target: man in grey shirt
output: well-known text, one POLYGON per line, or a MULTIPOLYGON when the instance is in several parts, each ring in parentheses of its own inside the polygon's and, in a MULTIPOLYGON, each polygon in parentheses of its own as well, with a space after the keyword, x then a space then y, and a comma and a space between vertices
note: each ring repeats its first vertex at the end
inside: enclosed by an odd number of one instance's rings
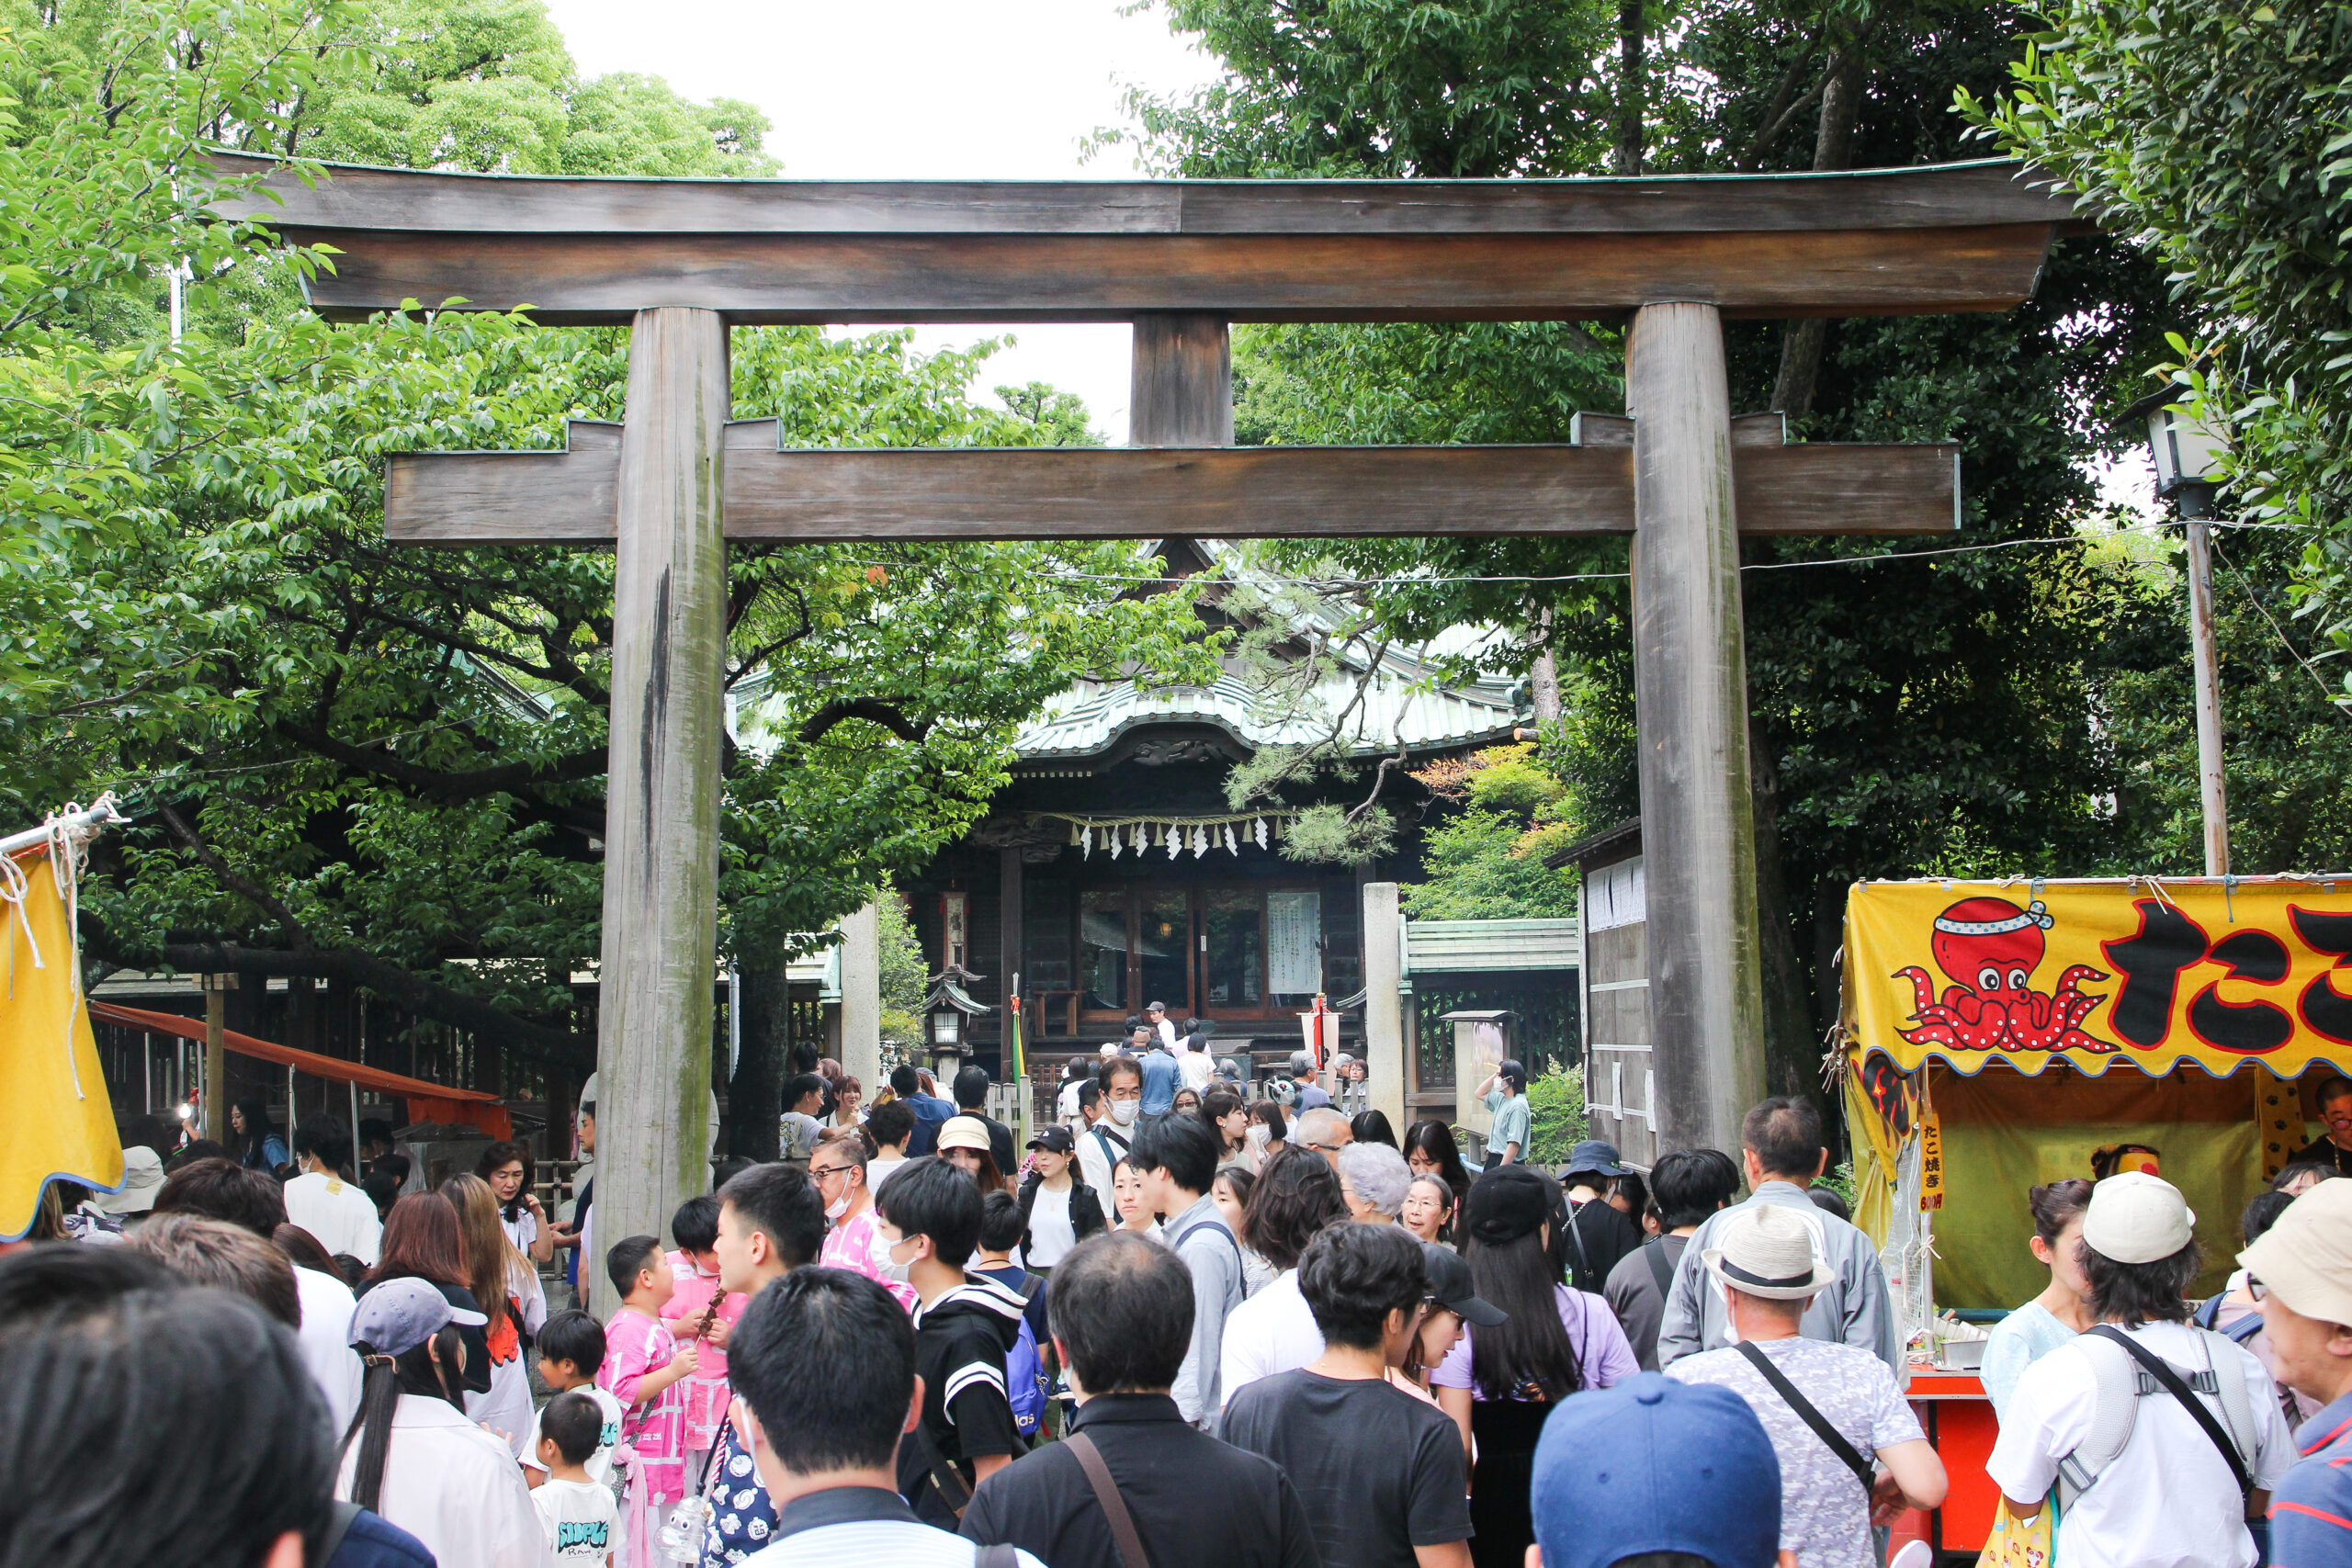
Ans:
POLYGON ((1901 1334, 1876 1247, 1860 1230, 1815 1206, 1806 1189, 1826 1168, 1827 1154, 1818 1111, 1804 1099, 1777 1097, 1759 1102, 1742 1122, 1743 1160, 1752 1196, 1743 1204, 1719 1213, 1698 1226, 1678 1264, 1657 1338, 1657 1364, 1663 1369, 1684 1356, 1734 1343, 1723 1294, 1701 1265, 1701 1254, 1715 1245, 1724 1224, 1751 1206, 1768 1204, 1790 1207, 1807 1228, 1815 1258, 1832 1276, 1804 1307, 1799 1336, 1867 1349, 1889 1366, 1901 1388, 1908 1378, 1901 1334))
POLYGON ((1216 1174, 1220 1141, 1206 1121, 1192 1115, 1169 1116, 1138 1131, 1127 1159, 1141 1177, 1145 1204, 1162 1217, 1162 1240, 1185 1264, 1192 1278, 1195 1309, 1191 1342, 1171 1390, 1181 1416, 1213 1435, 1221 1407, 1221 1352, 1226 1317, 1246 1296, 1240 1247, 1208 1192, 1216 1174))
POLYGON ((1715 1148, 1674 1150, 1661 1156, 1649 1173, 1650 1200, 1665 1231, 1620 1260, 1607 1278, 1604 1292, 1644 1371, 1658 1371, 1657 1338, 1676 1269, 1694 1231, 1712 1215, 1726 1207, 1739 1188, 1739 1170, 1729 1156, 1715 1148))

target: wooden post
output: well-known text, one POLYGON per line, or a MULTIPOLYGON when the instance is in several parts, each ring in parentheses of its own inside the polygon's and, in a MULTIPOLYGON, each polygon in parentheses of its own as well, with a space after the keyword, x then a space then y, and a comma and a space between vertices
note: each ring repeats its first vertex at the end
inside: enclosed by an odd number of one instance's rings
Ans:
POLYGON ((2225 780, 2213 616, 2210 523, 2194 517, 2186 523, 2195 698, 2196 728, 2206 875, 2220 876, 2229 874, 2230 860, 2225 780))
MULTIPOLYGON (((224 1145, 229 1137, 225 1057, 225 992, 235 986, 237 977, 234 974, 217 974, 199 976, 205 996, 205 1033, 201 1084, 201 1121, 204 1137, 224 1145)), ((291 1127, 289 1123, 288 1146, 291 1146, 291 1127)))
POLYGON ((1762 998, 1741 604, 1726 373, 1720 312, 1713 305, 1679 302, 1646 305, 1636 312, 1629 343, 1627 389, 1634 432, 1636 529, 1632 548, 1635 689, 1650 964, 1648 996, 1657 1089, 1656 1127, 1661 1147, 1711 1146, 1736 1151, 1740 1121, 1763 1089, 1762 998))
POLYGON ((880 1049, 880 981, 878 905, 870 904, 839 922, 843 938, 841 952, 840 1056, 844 1072, 860 1079, 870 1103, 884 1084, 880 1049))
POLYGON ((1230 446, 1234 441, 1229 333, 1227 322, 1216 316, 1192 312, 1157 312, 1137 316, 1133 324, 1129 445, 1136 446, 1230 446))
MULTIPOLYGON (((720 504, 723 434, 729 402, 727 325, 714 310, 666 308, 638 311, 633 324, 620 473, 600 987, 598 1150, 594 1241, 605 1246, 634 1234, 662 1235, 678 1202, 708 1186, 710 1067, 715 977, 715 922, 727 571, 720 504)), ((600 1261, 582 1271, 594 1284, 593 1311, 608 1316, 616 1304, 600 1261)))
POLYGON ((1368 1078, 1369 1108, 1383 1111, 1400 1138, 1409 1127, 1408 1096, 1409 1086, 1405 1051, 1402 1012, 1402 934, 1397 886, 1395 882, 1367 882, 1362 888, 1362 970, 1366 987, 1363 1026, 1363 1051, 1368 1078))

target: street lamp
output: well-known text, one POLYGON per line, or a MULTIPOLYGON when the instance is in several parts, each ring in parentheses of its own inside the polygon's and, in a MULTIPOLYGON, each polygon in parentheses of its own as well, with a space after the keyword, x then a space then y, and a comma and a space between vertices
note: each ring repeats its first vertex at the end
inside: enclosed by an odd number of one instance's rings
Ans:
POLYGON ((2149 440, 2156 475, 2157 498, 2170 502, 2186 526, 2200 798, 2203 820, 2206 874, 2225 876, 2230 869, 2217 661, 2214 641, 2210 528, 2227 439, 2174 401, 2147 412, 2149 440))

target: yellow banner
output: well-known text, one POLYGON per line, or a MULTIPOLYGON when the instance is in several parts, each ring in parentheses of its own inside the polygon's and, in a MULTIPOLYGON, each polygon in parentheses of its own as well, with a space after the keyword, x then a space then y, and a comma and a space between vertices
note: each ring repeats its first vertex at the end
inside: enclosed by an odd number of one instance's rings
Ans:
POLYGON ((1970 883, 1930 880, 1856 884, 1849 893, 1845 931, 1845 1014, 1854 1046, 1884 1053, 1905 1073, 1934 1056, 1970 1075, 1997 1058, 2031 1076, 2057 1058, 2095 1077, 2120 1061, 2156 1076, 2189 1062, 2221 1077, 2253 1060, 2288 1078, 2312 1064, 2352 1065, 2352 877, 2237 880, 1970 883))
POLYGON ((74 976, 74 953, 65 902, 44 852, 18 857, 14 869, 0 867, 0 1239, 19 1239, 33 1225, 43 1190, 51 1180, 65 1179, 110 1192, 123 1183, 123 1156, 85 1007, 74 976))

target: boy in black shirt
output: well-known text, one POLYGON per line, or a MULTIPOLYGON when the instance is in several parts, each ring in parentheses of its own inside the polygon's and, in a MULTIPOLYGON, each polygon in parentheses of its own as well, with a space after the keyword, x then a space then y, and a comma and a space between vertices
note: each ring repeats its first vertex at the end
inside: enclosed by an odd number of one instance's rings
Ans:
POLYGON ((1385 1379, 1419 1327, 1431 1288, 1420 1242, 1396 1225, 1340 1224, 1318 1235, 1300 1261, 1296 1281, 1327 1343, 1324 1354, 1306 1367, 1249 1383, 1226 1404, 1218 1434, 1227 1441, 1276 1461, 1289 1477, 1306 1509, 1323 1568, 1470 1568, 1466 1461, 1459 1427, 1436 1405, 1403 1393, 1385 1379))
POLYGON ((922 1303, 914 1314, 916 1368, 924 1386, 920 1424, 899 1446, 898 1476, 900 1492, 923 1521, 952 1531, 975 1486, 1024 1450, 1007 1394, 1004 1362, 1018 1336, 1024 1303, 1019 1295, 986 1277, 968 1277, 964 1269, 979 1237, 983 1202, 972 1177, 939 1157, 912 1159, 890 1176, 876 1199, 892 1264, 904 1267, 922 1303))

